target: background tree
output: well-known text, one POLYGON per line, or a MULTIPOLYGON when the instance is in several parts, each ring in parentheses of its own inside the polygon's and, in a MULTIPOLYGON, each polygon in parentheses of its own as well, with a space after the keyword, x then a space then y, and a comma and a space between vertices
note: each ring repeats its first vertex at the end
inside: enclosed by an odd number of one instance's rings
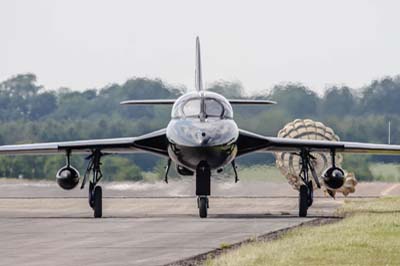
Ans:
MULTIPOLYGON (((7 144, 101 138, 136 136, 165 127, 169 123, 171 107, 161 106, 121 106, 119 101, 131 99, 167 98, 176 99, 187 89, 170 85, 158 79, 132 78, 121 84, 112 84, 99 89, 88 89, 84 91, 77 91, 67 88, 61 88, 54 91, 50 91, 37 84, 36 75, 28 73, 14 76, 0 83, 0 144, 7 144)), ((376 80, 358 91, 346 86, 329 88, 321 97, 302 84, 291 83, 278 85, 257 95, 247 96, 241 82, 221 81, 211 83, 208 89, 222 94, 229 98, 252 98, 277 100, 278 104, 267 106, 246 106, 234 107, 235 117, 239 127, 262 134, 274 136, 287 123, 297 118, 312 118, 332 127, 342 140, 387 143, 387 124, 390 119, 392 126, 392 143, 400 144, 400 104, 400 77, 387 77, 376 80)), ((13 177, 23 176, 27 178, 54 178, 55 172, 65 164, 63 156, 18 156, 14 157, 0 156, 0 176, 13 177)), ((161 171, 165 161, 151 154, 134 154, 136 155, 105 157, 108 178, 138 180, 143 178, 143 171, 161 171)), ((274 159, 272 155, 259 153, 240 158, 239 163, 247 165, 273 163, 274 159)), ((399 159, 391 156, 372 156, 365 159, 374 162, 381 161, 390 162, 399 159)), ((86 162, 82 156, 73 156, 74 164, 83 172, 86 162)), ((358 163, 365 163, 360 158, 358 163)))
POLYGON ((357 100, 352 91, 349 87, 344 86, 339 88, 337 87, 332 87, 325 91, 320 103, 320 110, 324 116, 333 116, 342 117, 351 114, 356 110, 357 106, 357 100))
POLYGON ((274 87, 268 98, 269 98, 278 102, 278 109, 281 109, 287 112, 290 117, 302 118, 309 117, 315 117, 317 114, 317 108, 320 102, 320 99, 317 94, 306 87, 300 84, 290 84, 284 85, 279 85, 274 87))

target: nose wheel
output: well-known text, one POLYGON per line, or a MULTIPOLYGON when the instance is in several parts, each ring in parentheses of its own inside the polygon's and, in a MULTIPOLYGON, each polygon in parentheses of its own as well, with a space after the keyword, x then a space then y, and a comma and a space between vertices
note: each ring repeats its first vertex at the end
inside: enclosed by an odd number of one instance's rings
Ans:
POLYGON ((199 213, 200 218, 205 218, 207 217, 207 213, 209 205, 208 197, 206 196, 199 196, 197 200, 198 201, 198 205, 199 213))

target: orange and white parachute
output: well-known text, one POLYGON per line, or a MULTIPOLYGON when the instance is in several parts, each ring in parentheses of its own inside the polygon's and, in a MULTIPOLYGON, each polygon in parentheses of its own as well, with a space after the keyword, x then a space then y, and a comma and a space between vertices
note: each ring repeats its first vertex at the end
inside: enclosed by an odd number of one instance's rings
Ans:
MULTIPOLYGON (((293 138, 313 140, 339 141, 339 138, 330 127, 325 126, 323 123, 314 121, 310 119, 300 120, 302 119, 297 119, 285 125, 278 133, 278 137, 287 138, 293 138)), ((293 188, 298 190, 302 182, 302 181, 299 175, 301 170, 300 156, 294 154, 289 152, 275 152, 276 161, 276 165, 281 172, 287 179, 289 183, 293 188)), ((323 187, 323 182, 321 176, 324 170, 332 166, 331 156, 329 153, 319 152, 312 152, 311 154, 315 159, 311 159, 317 174, 320 179, 320 182, 323 187)), ((349 173, 345 170, 345 182, 342 187, 334 191, 330 190, 333 195, 337 192, 341 192, 346 196, 350 193, 354 193, 357 182, 353 173, 349 173)), ((335 161, 336 166, 341 167, 341 163, 343 162, 343 156, 340 154, 336 154, 335 161)), ((324 185, 324 191, 328 190, 324 185)), ((316 184, 314 184, 314 188, 316 188, 316 184)))

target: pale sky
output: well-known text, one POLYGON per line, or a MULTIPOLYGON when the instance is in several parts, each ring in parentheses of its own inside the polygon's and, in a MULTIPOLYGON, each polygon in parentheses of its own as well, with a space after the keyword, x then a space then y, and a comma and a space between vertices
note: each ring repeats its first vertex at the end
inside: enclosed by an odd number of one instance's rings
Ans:
POLYGON ((373 79, 400 74, 400 1, 338 1, 305 0, 301 1, 234 1, 148 0, 144 1, 122 0, 0 0, 0 81, 18 73, 33 72, 38 76, 38 82, 51 90, 62 86, 74 89, 99 88, 114 82, 120 83, 133 76, 155 78, 160 78, 170 84, 183 85, 191 89, 194 85, 195 36, 200 35, 202 49, 203 79, 208 83, 218 80, 240 80, 248 92, 260 91, 285 82, 300 82, 319 92, 331 84, 346 84, 356 88, 367 84, 373 79))

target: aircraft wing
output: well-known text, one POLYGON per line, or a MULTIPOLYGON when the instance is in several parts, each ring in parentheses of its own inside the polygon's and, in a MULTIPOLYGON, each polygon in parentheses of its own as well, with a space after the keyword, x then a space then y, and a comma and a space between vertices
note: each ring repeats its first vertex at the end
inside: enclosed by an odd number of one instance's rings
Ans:
POLYGON ((72 153, 89 154, 93 150, 98 149, 105 153, 128 153, 149 152, 164 156, 168 156, 167 148, 168 146, 168 142, 166 136, 166 128, 137 137, 98 139, 73 141, 60 142, 42 143, 29 144, 7 145, 0 146, 0 154, 15 155, 39 155, 63 153, 70 150, 72 153))
POLYGON ((238 156, 253 152, 298 152, 303 148, 305 148, 312 152, 312 151, 319 152, 317 151, 328 152, 334 150, 335 152, 346 153, 366 153, 371 154, 394 155, 400 155, 400 145, 377 144, 369 143, 334 141, 326 141, 312 140, 269 137, 243 130, 239 130, 239 137, 237 142, 238 148, 238 156))
MULTIPOLYGON (((174 104, 176 100, 174 99, 147 99, 143 100, 128 100, 120 102, 121 105, 172 105, 174 104)), ((228 99, 229 103, 235 105, 265 105, 276 104, 276 102, 275 101, 265 100, 245 99, 228 99)))

